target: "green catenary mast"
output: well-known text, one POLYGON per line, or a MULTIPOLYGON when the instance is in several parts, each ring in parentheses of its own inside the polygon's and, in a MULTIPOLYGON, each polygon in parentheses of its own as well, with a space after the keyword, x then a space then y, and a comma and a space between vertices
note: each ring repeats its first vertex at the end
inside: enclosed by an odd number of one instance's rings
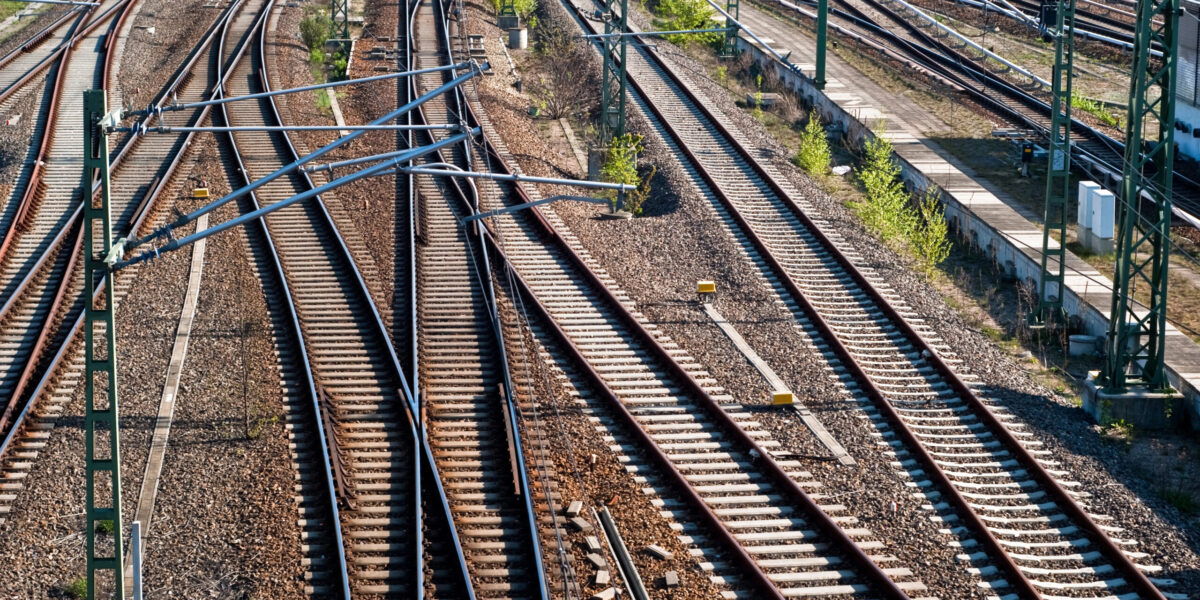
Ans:
POLYGON ((1075 0, 1059 0, 1057 4, 1054 28, 1049 33, 1055 41, 1055 62, 1052 73, 1052 120, 1048 134, 1049 152, 1046 185, 1041 264, 1037 305, 1030 317, 1030 322, 1035 325, 1064 324, 1063 300, 1067 226, 1068 222, 1067 203, 1070 191, 1070 141, 1074 38, 1073 31, 1075 0))
POLYGON ((1164 370, 1164 360, 1174 146, 1175 101, 1180 0, 1138 0, 1122 189, 1117 205, 1115 241, 1116 261, 1109 327, 1106 343, 1106 362, 1102 375, 1105 392, 1122 394, 1131 384, 1149 390, 1161 390, 1167 387, 1164 370), (1151 64, 1151 48, 1155 45, 1162 49, 1161 65, 1151 64), (1139 307, 1134 298, 1135 289, 1146 295, 1139 307))

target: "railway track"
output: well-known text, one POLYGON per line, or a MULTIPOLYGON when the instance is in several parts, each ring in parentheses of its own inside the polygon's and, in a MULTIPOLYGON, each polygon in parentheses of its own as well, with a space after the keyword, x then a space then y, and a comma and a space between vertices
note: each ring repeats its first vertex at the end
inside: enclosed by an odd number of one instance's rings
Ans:
POLYGON ((736 134, 693 93, 685 77, 655 55, 639 48, 626 65, 641 108, 654 117, 655 126, 699 174, 696 182, 724 224, 823 352, 828 347, 837 359, 831 367, 847 369, 854 377, 855 397, 880 428, 897 459, 897 468, 906 475, 935 520, 945 523, 984 586, 1021 597, 1079 596, 1088 593, 1147 598, 1164 597, 1154 584, 1169 588, 1171 580, 1150 581, 1145 574, 1161 571, 1158 566, 1133 563, 1148 558, 1132 549, 1135 541, 1112 538, 1121 530, 1096 524, 1107 518, 1087 513, 1087 494, 1070 482, 1033 435, 997 402, 977 397, 978 381, 969 375, 961 377, 950 366, 969 372, 881 279, 855 265, 859 258, 843 250, 845 243, 824 224, 807 216, 814 211, 768 162, 742 146, 736 134))
MULTIPOLYGON (((487 258, 477 238, 471 238, 459 220, 468 213, 472 200, 461 182, 417 175, 416 186, 425 243, 417 245, 420 391, 430 441, 462 545, 461 551, 471 573, 476 598, 549 598, 536 518, 520 442, 520 426, 494 298, 487 258)), ((419 0, 414 11, 413 69, 453 64, 442 1, 419 0)), ((457 95, 438 97, 421 107, 419 123, 438 124, 457 122, 457 95)), ((450 73, 439 72, 416 77, 414 95, 426 94, 449 81, 450 73)), ((468 169, 463 145, 423 162, 445 161, 468 169)), ((418 135, 420 143, 435 143, 441 135, 418 135)), ((426 586, 438 588, 439 592, 442 586, 431 580, 426 586)))
MULTIPOLYGON (((837 0, 830 8, 830 17, 845 23, 847 28, 868 39, 875 40, 902 59, 966 93, 973 101, 1004 118, 1018 128, 1029 129, 1044 137, 1050 126, 1050 106, 1046 101, 977 63, 973 57, 902 16, 889 0, 861 0, 862 5, 885 16, 886 23, 873 18, 853 0, 837 0)), ((1115 189, 1121 178, 1124 150, 1124 143, 1074 118, 1071 129, 1073 166, 1086 172, 1103 185, 1115 189)), ((1173 203, 1176 211, 1184 212, 1193 220, 1200 217, 1200 184, 1177 172, 1173 194, 1173 203)), ((762 5, 803 20, 791 3, 763 1, 762 5)))
MULTIPOLYGON (((857 521, 837 505, 820 506, 809 493, 820 487, 797 462, 777 460, 769 453, 778 445, 698 364, 622 303, 628 302, 611 281, 571 248, 576 242, 555 217, 537 212, 492 218, 486 239, 497 264, 508 268, 527 304, 536 307, 547 329, 588 379, 589 396, 618 421, 631 443, 626 448, 635 471, 659 482, 665 510, 677 520, 701 562, 712 562, 719 583, 732 598, 757 593, 775 598, 808 594, 906 598, 906 592, 925 589, 903 566, 880 569, 873 560, 886 562, 890 557, 866 554, 880 547, 866 528, 852 527, 857 521), (647 454, 664 475, 657 478, 642 461, 647 454)), ((536 193, 506 184, 478 181, 480 209, 491 209, 536 198, 536 193)), ((493 145, 485 155, 474 150, 474 164, 505 173, 506 163, 493 145)), ((467 118, 474 124, 477 113, 468 110, 467 118)), ((484 129, 492 140, 495 134, 485 122, 484 129)))
MULTIPOLYGON (((309 361, 297 306, 293 299, 283 261, 264 222, 260 219, 247 228, 251 252, 259 269, 268 274, 263 287, 269 290, 267 299, 274 330, 281 333, 279 364, 282 377, 281 389, 288 427, 289 449, 297 477, 294 489, 301 533, 301 552, 306 569, 305 590, 309 596, 350 599, 349 580, 339 521, 338 490, 329 452, 332 420, 328 418, 328 397, 313 379, 313 367, 309 361)), ((248 167, 232 133, 225 133, 222 146, 226 172, 235 186, 251 183, 248 167)), ((247 41, 261 40, 269 20, 266 14, 273 2, 264 2, 263 14, 244 24, 247 41)), ((261 207, 258 195, 250 194, 239 202, 244 213, 261 207)), ((218 109, 219 122, 230 125, 229 105, 220 105, 218 109)), ((217 94, 224 96, 223 88, 217 94)))
POLYGON ((37 360, 47 351, 53 324, 71 302, 66 283, 75 270, 78 245, 82 239, 76 224, 80 211, 82 150, 78 142, 81 138, 82 91, 95 87, 106 87, 112 54, 106 33, 118 28, 131 4, 124 0, 101 6, 107 16, 92 22, 85 30, 75 49, 61 55, 50 93, 54 95, 40 129, 38 160, 10 197, 0 254, 0 342, 18 350, 0 357, 0 398, 4 398, 4 410, 0 417, 0 432, 4 429, 34 379, 37 360), (105 28, 103 18, 110 19, 105 28))
POLYGON ((90 17, 98 14, 96 7, 77 7, 65 12, 52 23, 31 35, 26 41, 0 58, 0 101, 7 99, 39 73, 52 66, 63 53, 69 51, 69 46, 77 34, 81 34, 90 17))
MULTIPOLYGON (((14 188, 6 212, 8 219, 0 249, 0 344, 13 350, 0 354, 0 396, 3 400, 3 411, 0 415, 0 431, 9 435, 0 451, 4 451, 26 412, 16 413, 24 404, 22 396, 35 381, 39 357, 52 353, 50 337, 54 321, 72 304, 71 294, 82 295, 82 282, 77 277, 73 288, 70 276, 77 266, 74 257, 83 238, 77 231, 73 236, 64 225, 70 220, 68 207, 45 199, 52 190, 60 197, 59 187, 66 187, 66 194, 79 194, 81 182, 82 148, 78 148, 83 90, 104 85, 109 54, 107 45, 100 43, 105 31, 97 19, 82 35, 78 57, 72 52, 62 54, 51 90, 50 107, 41 128, 41 160, 47 153, 47 144, 64 141, 58 135, 57 124, 74 130, 74 148, 63 148, 60 154, 47 159, 44 169, 39 160, 24 181, 25 190, 14 188), (75 91, 74 98, 60 101, 60 95, 75 91), (74 107, 75 111, 69 120, 65 113, 74 107)), ((34 462, 22 460, 5 464, 4 473, 8 479, 23 479, 34 462)), ((128 8, 129 4, 110 0, 105 6, 107 18, 111 20, 117 7, 128 8)), ((16 500, 16 495, 0 500, 4 505, 16 500)), ((19 491, 22 485, 18 481, 10 491, 19 491)))
MULTIPOLYGON (((320 444, 328 456, 315 456, 314 462, 332 464, 339 507, 338 550, 345 550, 346 595, 356 598, 413 597, 423 593, 421 574, 432 568, 442 589, 468 590, 471 586, 462 561, 456 558, 458 545, 443 487, 439 483, 426 433, 418 428, 418 409, 384 324, 351 253, 322 199, 294 205, 266 216, 264 228, 283 268, 290 300, 294 304, 300 347, 317 398, 312 407, 324 422, 311 424, 309 430, 327 432, 320 444)), ((280 132, 238 132, 230 136, 240 156, 247 181, 257 180, 299 157, 291 138, 280 132)), ((225 90, 230 96, 270 90, 272 56, 266 53, 261 39, 253 59, 236 67, 225 90)), ((229 126, 278 125, 284 123, 272 99, 225 104, 229 126)), ((320 185, 306 173, 294 171, 258 188, 253 199, 264 207, 320 185)))
MULTIPOLYGON (((72 342, 78 338, 83 317, 83 283, 77 260, 79 253, 80 179, 81 149, 73 157, 60 158, 62 197, 73 194, 73 199, 56 208, 53 215, 44 202, 35 207, 39 217, 54 234, 37 255, 25 255, 25 274, 12 287, 0 309, 0 338, 11 350, 0 356, 4 410, 0 418, 0 431, 4 435, 0 450, 4 480, 18 482, 29 473, 57 418, 82 374, 81 350, 72 342), (73 159, 74 177, 67 176, 73 159)), ((193 136, 182 138, 134 139, 122 144, 114 160, 113 207, 116 234, 137 230, 154 221, 159 197, 171 197, 182 186, 174 175, 185 160, 184 153, 193 136)), ((180 99, 197 100, 208 97, 206 86, 216 85, 217 63, 233 54, 254 15, 242 2, 235 2, 218 18, 159 98, 160 102, 177 94, 180 99)), ((206 117, 207 111, 199 113, 180 113, 166 117, 179 124, 193 123, 206 117)), ((0 512, 6 512, 4 506, 15 500, 22 484, 13 482, 8 494, 0 497, 0 512)), ((101 81, 109 80, 109 53, 106 49, 103 64, 95 67, 101 81)), ((62 123, 78 135, 78 114, 62 123)), ((118 281, 118 301, 125 295, 127 276, 118 281)), ((246 0, 261 7, 263 0, 246 0)))

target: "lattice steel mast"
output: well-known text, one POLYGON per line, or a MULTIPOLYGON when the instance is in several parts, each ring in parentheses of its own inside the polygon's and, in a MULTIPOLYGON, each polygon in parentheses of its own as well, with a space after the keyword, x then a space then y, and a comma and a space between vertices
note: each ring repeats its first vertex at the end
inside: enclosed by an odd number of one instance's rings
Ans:
POLYGON ((1068 221, 1067 203, 1070 191, 1070 140, 1074 39, 1073 30, 1075 7, 1075 0, 1058 0, 1055 7, 1055 26, 1049 33, 1055 40, 1055 61, 1052 73, 1052 88, 1051 125, 1048 133, 1049 151, 1046 185, 1041 264, 1037 305, 1030 317, 1030 322, 1035 325, 1065 324, 1063 305, 1066 244, 1066 232, 1068 221), (1056 247, 1051 244, 1052 240, 1057 241, 1056 247))
POLYGON ((1106 339, 1106 362, 1102 375, 1105 393, 1122 393, 1132 384, 1150 390, 1160 390, 1167 387, 1164 370, 1164 362, 1174 145, 1175 100, 1180 0, 1138 0, 1124 163, 1124 176, 1116 220, 1116 264, 1108 335, 1106 339), (1162 49, 1161 65, 1156 70, 1151 63, 1151 48, 1155 43, 1162 49), (1144 294, 1144 310, 1134 300, 1135 291, 1144 294), (1144 214, 1139 208, 1145 204, 1151 208, 1144 214))
POLYGON ((85 276, 85 395, 86 555, 87 599, 95 598, 98 574, 110 572, 114 598, 124 599, 123 548, 121 506, 119 423, 114 307, 114 277, 106 260, 113 246, 110 204, 110 170, 108 142, 104 127, 107 110, 106 92, 102 90, 87 90, 84 97, 84 118, 85 144, 83 177, 84 203, 83 240, 85 276), (91 296, 101 278, 105 283, 103 293, 97 297, 91 296), (98 523, 108 523, 108 533, 97 533, 98 523), (112 554, 96 554, 100 547, 111 547, 112 554), (94 184, 98 172, 100 188, 98 196, 94 184))
POLYGON ((739 4, 740 0, 727 0, 726 5, 726 29, 722 48, 721 52, 721 56, 727 58, 736 56, 738 53, 738 28, 736 20, 740 18, 739 9, 739 4))
POLYGON ((601 95, 601 140, 606 144, 615 137, 625 134, 625 112, 627 81, 626 66, 627 37, 619 34, 626 32, 627 20, 627 0, 609 0, 605 17, 605 37, 601 37, 603 69, 601 95))
POLYGON ((828 0, 818 0, 818 7, 816 53, 816 59, 814 85, 818 90, 824 90, 826 83, 825 73, 826 61, 827 29, 828 15, 828 0))
POLYGON ((341 40, 350 40, 349 27, 349 0, 331 0, 330 11, 330 17, 332 24, 332 32, 336 34, 335 37, 341 40))

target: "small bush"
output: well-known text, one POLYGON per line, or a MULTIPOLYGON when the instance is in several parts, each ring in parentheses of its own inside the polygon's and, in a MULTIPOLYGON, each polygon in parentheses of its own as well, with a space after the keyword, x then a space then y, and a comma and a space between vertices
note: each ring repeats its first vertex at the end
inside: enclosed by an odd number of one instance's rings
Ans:
POLYGON ((819 113, 814 109, 808 114, 808 121, 801 135, 800 145, 796 158, 797 164, 808 173, 814 175, 824 175, 830 170, 831 152, 825 130, 822 125, 819 113))
POLYGON ((865 197, 864 201, 852 203, 851 207, 869 229, 878 232, 887 242, 902 243, 907 239, 917 224, 917 214, 909 204, 909 197, 899 177, 900 168, 893 158, 893 148, 889 141, 880 136, 875 136, 864 145, 864 160, 855 172, 864 189, 865 197))
POLYGON ((1071 104, 1072 108, 1078 109, 1093 115, 1097 117, 1102 123, 1111 127, 1117 127, 1119 123, 1119 118, 1108 110, 1099 102, 1085 97, 1073 92, 1071 99, 1071 104))
MULTIPOLYGON (((679 30, 710 29, 715 27, 713 10, 705 0, 659 0, 652 10, 659 18, 655 25, 661 30, 679 30)), ((717 48, 723 44, 724 34, 720 32, 695 34, 677 34, 665 36, 667 40, 678 45, 697 43, 717 48)))
POLYGON ((338 79, 343 78, 347 75, 348 61, 346 57, 339 53, 333 61, 332 68, 333 66, 333 76, 338 79))
POLYGON ((761 122, 763 119, 763 110, 762 75, 756 75, 756 90, 754 96, 754 105, 751 111, 754 118, 761 122))
POLYGON ((318 48, 310 49, 309 56, 309 63, 315 66, 319 66, 323 65, 325 58, 325 54, 322 50, 318 48))
POLYGON ((110 520, 101 520, 96 522, 95 528, 96 533, 102 535, 108 535, 113 533, 114 529, 113 522, 110 520))
POLYGON ((301 21, 299 25, 302 40, 310 51, 323 48, 330 36, 333 24, 328 16, 322 11, 318 9, 313 9, 308 11, 306 15, 301 21))
POLYGON ((64 591, 66 595, 72 598, 79 599, 85 598, 87 594, 87 581, 86 577, 78 577, 70 582, 65 588, 64 591))
POLYGON ((940 192, 931 185, 922 197, 918 206, 921 222, 912 235, 910 242, 926 275, 931 276, 935 268, 948 257, 951 249, 951 243, 948 237, 948 227, 944 215, 944 210, 940 192))
POLYGON ((715 69, 714 78, 718 83, 725 84, 728 78, 728 70, 726 66, 720 66, 715 69))
POLYGON ((639 175, 641 181, 638 186, 634 191, 626 193, 623 205, 624 210, 629 212, 636 216, 641 216, 643 211, 642 207, 644 203, 649 197, 651 189, 651 181, 657 173, 657 166, 650 165, 644 174, 639 175))
MULTIPOLYGON (((601 167, 601 174, 603 181, 631 185, 640 187, 642 182, 637 165, 637 156, 643 149, 642 143, 643 137, 637 134, 627 134, 613 138, 610 142, 604 163, 601 167)), ((634 212, 633 208, 640 209, 640 200, 635 208, 628 205, 631 200, 637 201, 635 192, 626 192, 625 197, 627 211, 634 212)), ((618 196, 617 192, 613 191, 609 193, 610 200, 615 204, 618 196)))

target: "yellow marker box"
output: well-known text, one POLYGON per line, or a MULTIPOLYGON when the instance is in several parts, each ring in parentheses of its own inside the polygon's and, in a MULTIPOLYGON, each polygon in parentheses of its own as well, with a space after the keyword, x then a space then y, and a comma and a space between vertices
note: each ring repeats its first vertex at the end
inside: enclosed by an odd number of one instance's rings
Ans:
POLYGON ((790 405, 794 404, 794 395, 790 392, 773 392, 772 397, 772 405, 790 405))
POLYGON ((697 294, 716 293, 716 286, 714 281, 708 280, 701 280, 697 282, 697 294))
POLYGON ((209 190, 205 186, 200 188, 194 188, 192 196, 194 198, 209 198, 209 190))

